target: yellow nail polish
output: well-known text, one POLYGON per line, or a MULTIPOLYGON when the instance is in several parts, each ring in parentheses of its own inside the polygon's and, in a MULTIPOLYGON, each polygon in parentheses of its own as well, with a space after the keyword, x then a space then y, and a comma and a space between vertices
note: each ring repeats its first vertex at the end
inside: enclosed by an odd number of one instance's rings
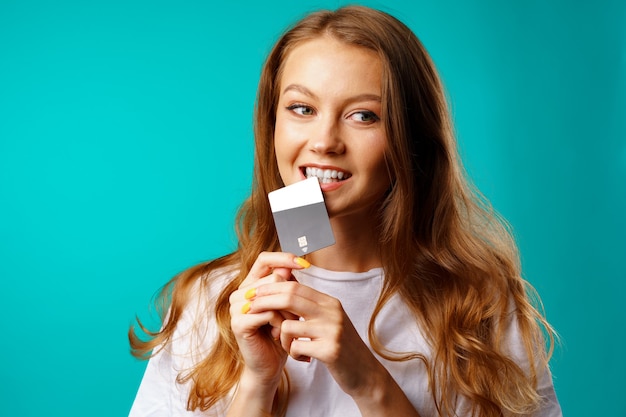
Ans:
POLYGON ((300 257, 295 257, 294 259, 295 263, 304 268, 308 268, 312 265, 305 259, 300 257))
POLYGON ((241 309, 242 314, 246 314, 250 311, 251 307, 251 303, 249 302, 247 302, 247 303, 243 305, 242 310, 241 309))
POLYGON ((249 300, 255 297, 256 295, 257 290, 256 288, 252 288, 248 290, 247 290, 244 296, 245 298, 245 299, 249 300))

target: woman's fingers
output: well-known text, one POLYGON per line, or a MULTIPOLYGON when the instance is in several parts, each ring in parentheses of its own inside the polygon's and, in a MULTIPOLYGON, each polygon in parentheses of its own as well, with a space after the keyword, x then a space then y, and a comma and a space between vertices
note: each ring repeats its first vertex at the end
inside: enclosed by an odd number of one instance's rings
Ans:
POLYGON ((269 311, 253 314, 246 314, 238 313, 236 310, 238 306, 234 306, 234 311, 231 310, 231 317, 234 317, 231 321, 231 327, 234 333, 241 335, 245 338, 256 335, 260 328, 266 327, 266 331, 271 333, 273 339, 278 339, 282 323, 284 319, 280 312, 274 311, 269 311))
POLYGON ((246 278, 235 292, 231 293, 230 298, 231 325, 233 332, 241 338, 264 337, 263 333, 269 332, 273 339, 279 339, 282 321, 298 317, 287 311, 280 311, 276 309, 252 309, 252 301, 256 298, 258 286, 278 283, 294 279, 291 273, 292 269, 300 269, 310 266, 304 259, 296 257, 292 254, 279 252, 262 252, 257 258, 246 278), (264 331, 257 331, 263 327, 264 331))
POLYGON ((231 293, 229 300, 231 304, 243 301, 247 302, 257 297, 259 288, 265 285, 288 281, 296 281, 290 270, 288 274, 277 273, 277 269, 271 273, 264 277, 258 278, 250 285, 246 285, 242 284, 239 289, 231 293))
POLYGON ((295 281, 271 283, 260 285, 250 292, 255 294, 245 308, 250 315, 267 311, 279 311, 283 319, 279 331, 273 326, 272 335, 280 337, 280 344, 285 351, 296 360, 309 361, 312 356, 326 363, 332 363, 338 359, 342 335, 347 327, 351 327, 351 324, 345 315, 340 302, 334 298, 314 290, 295 281))
POLYGON ((296 281, 278 282, 263 281, 259 280, 258 285, 249 290, 248 296, 253 296, 250 299, 250 307, 252 311, 277 310, 290 313, 294 316, 306 319, 326 314, 333 311, 337 312, 342 311, 341 304, 335 299, 301 284, 296 281))
POLYGON ((262 285, 280 282, 285 281, 282 275, 271 273, 264 277, 259 277, 254 280, 253 284, 248 285, 244 285, 245 281, 240 285, 239 289, 235 291, 231 294, 229 298, 231 305, 238 302, 246 302, 254 298, 256 295, 257 288, 262 285))
POLYGON ((240 284, 239 288, 230 295, 230 301, 231 305, 244 299, 249 300, 256 296, 256 287, 267 284, 294 280, 293 276, 291 273, 293 269, 301 269, 310 266, 308 262, 302 258, 295 257, 293 254, 278 252, 262 252, 258 257, 244 281, 240 284))
POLYGON ((297 257, 293 254, 281 252, 261 252, 250 270, 246 278, 242 283, 240 287, 247 287, 251 285, 260 278, 267 276, 273 273, 284 280, 290 279, 291 275, 291 270, 296 269, 302 269, 311 265, 302 258, 297 257))
MULTIPOLYGON (((257 334, 256 330, 262 327, 268 327, 273 340, 278 340, 280 337, 280 331, 283 320, 298 319, 298 316, 288 311, 283 311, 272 308, 266 309, 258 308, 252 304, 256 298, 257 294, 257 286, 240 288, 231 294, 230 299, 231 326, 235 334, 246 334, 244 335, 257 334)), ((269 276, 257 280, 256 285, 266 285, 279 282, 283 279, 271 273, 269 276)))
POLYGON ((345 326, 351 324, 347 323, 338 323, 332 318, 323 317, 319 319, 303 320, 284 320, 281 325, 280 336, 281 345, 288 354, 295 359, 300 360, 304 358, 314 357, 319 360, 326 363, 334 363, 338 358, 340 353, 342 337, 345 330, 345 326))
MULTIPOLYGON (((298 342, 310 343, 311 339, 306 336, 307 332, 303 329, 298 331, 298 325, 304 324, 301 320, 284 320, 282 323, 280 333, 280 343, 283 349, 293 358, 299 361, 310 362, 311 358, 310 354, 304 354, 305 349, 301 349, 297 347, 298 342)), ((305 325, 300 327, 306 327, 305 325)))

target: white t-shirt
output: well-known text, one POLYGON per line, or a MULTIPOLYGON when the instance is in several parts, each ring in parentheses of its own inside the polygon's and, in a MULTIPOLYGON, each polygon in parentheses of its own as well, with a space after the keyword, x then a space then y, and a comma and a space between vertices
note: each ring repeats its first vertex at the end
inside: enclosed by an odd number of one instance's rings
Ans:
MULTIPOLYGON (((196 286, 196 298, 186 309, 171 342, 150 360, 131 410, 129 417, 157 417, 224 416, 227 410, 228 398, 223 400, 210 410, 203 412, 185 410, 189 393, 189 384, 180 385, 175 382, 179 372, 189 369, 206 355, 216 335, 216 324, 211 310, 217 295, 226 282, 232 278, 232 274, 221 273, 205 292, 200 285, 196 286)), ((360 413, 354 401, 340 389, 323 363, 313 359, 310 363, 297 361, 288 358, 286 366, 291 384, 287 417, 359 417, 360 413)), ((381 267, 363 273, 335 272, 312 266, 308 269, 294 271, 294 275, 299 282, 338 299, 361 337, 369 347, 367 335, 369 321, 382 287, 383 273, 381 267)), ((376 328, 380 341, 390 350, 396 352, 418 352, 429 358, 430 349, 412 314, 399 296, 395 296, 383 307, 376 320, 376 328)), ((407 361, 388 361, 376 355, 397 382, 422 417, 437 416, 437 411, 430 390, 424 364, 418 359, 407 361)), ((533 417, 561 417, 562 413, 554 391, 550 373, 547 369, 540 374, 538 391, 545 398, 544 407, 533 417)), ((517 326, 513 325, 507 335, 508 345, 512 356, 523 366, 526 360, 519 336, 517 326)), ((463 408, 468 405, 462 400, 458 402, 457 416, 469 415, 463 408)))

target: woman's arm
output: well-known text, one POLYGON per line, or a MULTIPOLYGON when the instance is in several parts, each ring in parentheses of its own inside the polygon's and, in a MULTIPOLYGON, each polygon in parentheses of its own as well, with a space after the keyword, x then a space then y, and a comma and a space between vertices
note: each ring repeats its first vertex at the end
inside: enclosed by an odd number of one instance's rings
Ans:
POLYGON ((238 385, 228 412, 227 417, 270 417, 272 408, 273 399, 277 389, 277 384, 267 385, 260 385, 255 381, 254 377, 244 371, 238 385))
POLYGON ((359 409, 363 417, 387 416, 391 415, 396 416, 419 417, 419 414, 410 402, 405 394, 400 387, 379 361, 378 363, 380 369, 376 372, 371 373, 367 377, 368 380, 364 387, 358 392, 351 394, 359 409))

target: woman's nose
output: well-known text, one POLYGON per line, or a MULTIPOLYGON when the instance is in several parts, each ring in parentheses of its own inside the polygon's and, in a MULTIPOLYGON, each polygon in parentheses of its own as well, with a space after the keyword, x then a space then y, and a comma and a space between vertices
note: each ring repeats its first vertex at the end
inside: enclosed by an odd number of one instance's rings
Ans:
POLYGON ((340 129, 337 123, 333 121, 328 121, 324 123, 320 123, 320 125, 309 141, 311 151, 320 154, 342 154, 345 150, 345 144, 341 137, 340 129))

